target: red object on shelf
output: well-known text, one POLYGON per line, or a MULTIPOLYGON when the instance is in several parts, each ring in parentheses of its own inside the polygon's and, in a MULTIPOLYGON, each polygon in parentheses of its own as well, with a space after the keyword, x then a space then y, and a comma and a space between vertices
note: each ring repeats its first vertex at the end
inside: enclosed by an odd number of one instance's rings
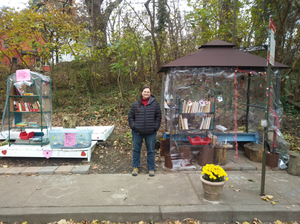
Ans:
POLYGON ((34 132, 29 132, 28 135, 26 131, 22 132, 21 132, 19 136, 21 139, 22 140, 28 140, 28 139, 33 137, 34 136, 34 132))
POLYGON ((199 136, 194 137, 196 138, 190 138, 192 137, 188 136, 189 142, 193 145, 209 145, 211 141, 209 137, 207 136, 206 138, 202 138, 199 136))

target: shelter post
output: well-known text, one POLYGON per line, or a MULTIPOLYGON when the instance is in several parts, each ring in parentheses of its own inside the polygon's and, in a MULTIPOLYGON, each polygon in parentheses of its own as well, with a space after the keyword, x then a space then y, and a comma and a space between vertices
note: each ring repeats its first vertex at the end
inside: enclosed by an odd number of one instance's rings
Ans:
POLYGON ((172 139, 173 129, 173 75, 171 72, 170 77, 170 97, 169 95, 170 99, 170 155, 172 152, 172 141, 173 137, 172 139))
POLYGON ((251 76, 252 75, 248 74, 248 80, 247 95, 247 103, 246 118, 246 133, 248 133, 249 117, 249 113, 250 97, 250 90, 251 80, 251 76))

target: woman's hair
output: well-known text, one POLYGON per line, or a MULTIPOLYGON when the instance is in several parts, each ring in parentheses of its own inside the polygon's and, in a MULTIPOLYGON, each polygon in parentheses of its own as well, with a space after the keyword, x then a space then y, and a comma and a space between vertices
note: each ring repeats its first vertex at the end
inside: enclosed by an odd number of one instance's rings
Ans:
POLYGON ((140 110, 139 109, 142 103, 142 93, 144 90, 144 89, 148 88, 150 91, 151 94, 151 90, 150 86, 146 85, 143 86, 138 99, 138 109, 136 110, 136 114, 140 112, 140 110))

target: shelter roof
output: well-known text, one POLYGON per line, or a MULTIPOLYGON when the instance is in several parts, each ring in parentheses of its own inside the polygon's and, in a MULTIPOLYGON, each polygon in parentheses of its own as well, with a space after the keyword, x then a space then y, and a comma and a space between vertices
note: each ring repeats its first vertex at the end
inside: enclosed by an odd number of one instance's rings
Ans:
MULTIPOLYGON (((169 68, 174 67, 230 67, 249 68, 260 69, 267 68, 267 59, 245 52, 232 48, 236 45, 223 41, 219 40, 214 40, 199 47, 200 50, 175 60, 165 65, 163 65, 160 71, 164 71, 169 68)), ((279 68, 281 69, 290 68, 289 66, 276 62, 275 61, 275 66, 271 66, 274 68, 279 68)))

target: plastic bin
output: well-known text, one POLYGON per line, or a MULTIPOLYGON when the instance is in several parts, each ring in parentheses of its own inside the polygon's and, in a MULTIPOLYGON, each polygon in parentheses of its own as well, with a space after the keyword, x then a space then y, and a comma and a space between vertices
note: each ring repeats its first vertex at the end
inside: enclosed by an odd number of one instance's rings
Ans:
POLYGON ((50 145, 50 147, 54 149, 57 148, 87 148, 91 146, 92 140, 92 134, 93 130, 91 129, 53 129, 49 131, 50 145))
POLYGON ((188 135, 189 142, 193 145, 209 145, 211 141, 211 139, 207 136, 206 138, 202 138, 199 136, 195 136, 197 137, 193 138, 189 136, 188 135))

